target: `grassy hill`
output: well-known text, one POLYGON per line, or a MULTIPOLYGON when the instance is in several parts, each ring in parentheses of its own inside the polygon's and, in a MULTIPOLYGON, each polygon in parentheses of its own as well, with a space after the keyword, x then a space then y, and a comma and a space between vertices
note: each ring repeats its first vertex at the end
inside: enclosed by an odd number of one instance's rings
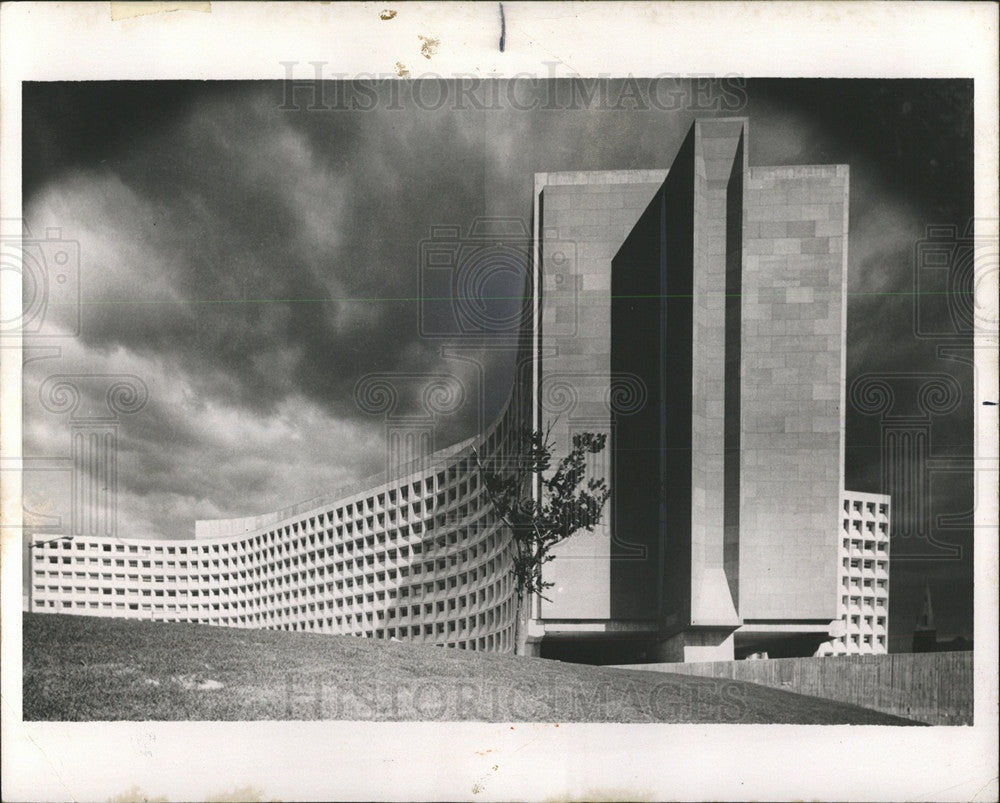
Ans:
POLYGON ((867 709, 732 680, 569 664, 556 661, 462 651, 340 636, 42 614, 24 614, 24 720, 467 720, 480 721, 859 724, 916 724, 867 709))

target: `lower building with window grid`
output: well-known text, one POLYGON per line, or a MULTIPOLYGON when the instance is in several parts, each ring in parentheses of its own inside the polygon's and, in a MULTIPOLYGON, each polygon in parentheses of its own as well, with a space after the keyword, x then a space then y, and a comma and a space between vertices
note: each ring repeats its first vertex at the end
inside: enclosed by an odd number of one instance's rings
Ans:
POLYGON ((37 537, 32 545, 30 609, 36 611, 354 635, 480 650, 511 650, 516 609, 513 582, 509 572, 510 544, 487 502, 471 449, 500 462, 514 432, 511 415, 505 415, 486 433, 435 454, 393 477, 379 476, 329 496, 259 517, 197 522, 194 540, 135 540, 86 536, 58 539, 37 537))
POLYGON ((885 654, 888 650, 890 519, 890 496, 846 491, 842 499, 842 513, 839 531, 839 608, 842 631, 836 638, 822 645, 818 654, 825 655, 860 654, 885 654))

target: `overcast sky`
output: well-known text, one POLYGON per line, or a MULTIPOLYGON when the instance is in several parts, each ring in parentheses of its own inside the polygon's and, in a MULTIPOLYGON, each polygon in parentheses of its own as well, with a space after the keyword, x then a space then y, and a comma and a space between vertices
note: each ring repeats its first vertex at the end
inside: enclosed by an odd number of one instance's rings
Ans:
MULTIPOLYGON (((518 217, 530 228, 532 173, 539 171, 668 167, 695 115, 748 115, 750 165, 849 163, 851 170, 848 382, 867 372, 943 373, 954 377, 963 391, 957 410, 932 418, 932 456, 968 458, 972 447, 971 368, 937 353, 945 338, 914 336, 915 247, 931 223, 965 227, 972 214, 972 110, 970 82, 768 80, 700 89, 676 83, 657 86, 658 109, 646 99, 647 85, 608 84, 589 104, 583 101, 592 85, 520 85, 515 103, 548 97, 551 108, 516 110, 504 90, 483 109, 456 108, 454 86, 442 104, 439 85, 412 99, 408 83, 357 96, 369 108, 352 111, 327 87, 326 110, 309 110, 310 94, 299 95, 293 111, 283 83, 143 82, 26 84, 24 91, 24 211, 31 235, 42 240, 51 227, 79 243, 82 314, 79 335, 51 340, 60 350, 25 365, 25 454, 29 459, 69 454, 69 418, 46 411, 37 401, 41 382, 52 374, 134 374, 149 388, 145 408, 120 420, 118 530, 124 536, 190 538, 196 519, 259 514, 314 496, 382 469, 385 421, 358 408, 354 387, 366 373, 455 374, 473 388, 473 365, 441 354, 452 346, 484 367, 487 391, 438 421, 437 446, 474 434, 481 409, 489 419, 507 396, 512 361, 508 348, 475 349, 420 310, 421 243, 438 224, 468 227, 477 216, 518 217)), ((902 559, 931 549, 917 538, 894 540, 890 619, 896 649, 906 646, 928 581, 941 633, 972 635, 972 527, 960 525, 938 536, 962 548, 960 558, 902 559)), ((849 408, 847 486, 854 490, 879 491, 879 423, 849 408)), ((24 476, 27 509, 69 519, 68 484, 60 473, 30 470, 24 476)), ((933 485, 932 513, 959 513, 972 509, 970 478, 961 474, 933 485)), ((921 314, 932 335, 952 327, 946 296, 927 297, 921 314)), ((915 396, 898 385, 896 415, 916 413, 915 396)), ((67 309, 52 307, 45 320, 48 334, 70 322, 67 309)), ((489 287, 495 295, 517 294, 514 282, 489 287)), ((404 388, 399 413, 415 404, 404 388)))

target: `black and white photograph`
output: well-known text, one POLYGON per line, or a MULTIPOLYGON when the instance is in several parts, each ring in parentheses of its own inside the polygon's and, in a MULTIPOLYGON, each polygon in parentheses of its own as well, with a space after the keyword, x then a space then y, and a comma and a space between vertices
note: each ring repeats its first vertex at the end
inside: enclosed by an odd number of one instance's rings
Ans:
MULTIPOLYGON (((60 18, 140 42, 157 19, 164 45, 150 71, 129 44, 115 69, 72 74, 50 53, 23 59, 3 87, 3 223, 4 739, 19 738, 18 763, 47 737, 91 755, 137 754, 134 774, 114 761, 31 779, 3 760, 8 799, 127 800, 416 799, 990 799, 996 791, 997 228, 996 185, 996 87, 969 70, 836 72, 689 68, 651 49, 647 69, 580 69, 537 44, 553 13, 615 15, 608 4, 344 4, 109 4, 63 6, 60 18), (409 41, 357 64, 287 38, 308 20, 409 41), (211 46, 183 32, 220 31, 216 12, 253 30, 255 70, 211 61, 211 46), (865 783, 878 747, 893 742, 929 774, 957 771, 959 749, 980 757, 960 781, 930 788, 889 760, 878 783, 865 783), (704 785, 643 766, 684 739, 693 733, 704 785), (838 763, 842 777, 768 777, 766 751, 781 756, 783 739, 803 762, 838 763), (406 786, 391 745, 452 739, 406 786), (370 758, 302 771, 293 744, 322 755, 342 739, 370 758), (489 46, 492 59, 536 59, 525 71, 451 68, 489 46), (163 776, 167 750, 187 750, 206 783, 163 776), (746 755, 716 779, 709 748, 740 752, 746 755), (608 770, 586 783, 587 753, 601 743, 608 770), (536 739, 549 769, 526 769, 536 739), (248 757, 271 739, 276 751, 257 765, 248 757), (265 766, 297 778, 264 785, 265 766), (615 769, 631 739, 644 746, 615 769), (184 66, 184 51, 215 68, 184 66)), ((669 28, 666 4, 636 4, 622 13, 669 28)), ((715 25, 724 3, 688 14, 715 25)), ((978 15, 996 37, 996 5, 978 15)), ((3 19, 23 26, 39 3, 3 19)))

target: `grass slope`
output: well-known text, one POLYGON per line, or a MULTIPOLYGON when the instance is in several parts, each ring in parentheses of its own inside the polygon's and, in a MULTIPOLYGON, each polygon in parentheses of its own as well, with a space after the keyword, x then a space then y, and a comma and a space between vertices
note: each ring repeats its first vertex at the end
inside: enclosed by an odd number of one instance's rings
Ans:
POLYGON ((24 720, 467 720, 480 721, 861 724, 916 724, 867 709, 732 680, 597 667, 339 636, 44 614, 24 614, 24 720))

